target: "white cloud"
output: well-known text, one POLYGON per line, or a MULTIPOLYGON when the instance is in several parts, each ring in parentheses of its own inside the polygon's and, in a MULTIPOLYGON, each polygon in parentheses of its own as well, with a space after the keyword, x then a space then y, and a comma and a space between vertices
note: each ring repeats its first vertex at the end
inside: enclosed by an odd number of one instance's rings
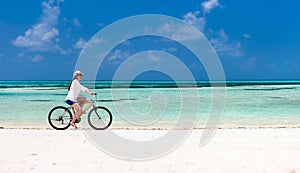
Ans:
MULTIPOLYGON (((197 34, 196 35, 197 30, 195 30, 192 28, 191 27, 180 24, 169 22, 171 23, 167 23, 167 22, 158 27, 155 32, 158 34, 162 35, 167 36, 175 40, 182 41, 187 41, 196 40, 201 38, 202 37, 197 34)), ((147 34, 150 30, 151 29, 147 28, 145 30, 145 34, 147 34)), ((164 40, 167 41, 169 40, 161 39, 160 41, 164 40)))
POLYGON ((151 62, 160 62, 162 60, 161 57, 155 55, 150 51, 149 51, 147 56, 147 60, 151 62))
POLYGON ((205 13, 210 13, 212 9, 216 8, 217 7, 222 7, 222 5, 217 1, 219 0, 208 0, 201 3, 202 9, 202 15, 200 15, 200 11, 190 12, 189 12, 184 15, 183 16, 183 20, 188 23, 194 26, 199 30, 202 32, 206 31, 205 30, 206 24, 206 17, 205 13))
POLYGON ((104 27, 106 25, 104 23, 98 22, 96 25, 99 27, 104 27))
POLYGON ((217 7, 221 7, 221 4, 217 1, 219 0, 210 0, 206 1, 202 2, 202 3, 201 5, 204 12, 205 13, 210 13, 212 9, 216 8, 217 7))
POLYGON ((38 23, 35 24, 24 33, 26 34, 18 36, 13 42, 14 45, 19 47, 28 48, 28 50, 33 51, 56 51, 61 50, 57 44, 59 41, 58 34, 59 36, 59 31, 56 27, 59 18, 60 10, 59 6, 60 0, 56 1, 52 0, 47 1, 49 2, 44 1, 42 4, 43 12, 38 23))
MULTIPOLYGON (((97 37, 95 38, 94 38, 88 41, 88 44, 87 41, 85 46, 88 48, 95 48, 100 46, 101 48, 101 44, 106 41, 102 38, 104 37, 97 37)), ((104 57, 104 54, 103 55, 104 57)))
MULTIPOLYGON (((219 0, 208 0, 201 3, 203 12, 197 11, 193 12, 189 12, 184 15, 183 16, 183 20, 189 24, 193 25, 194 26, 200 31, 203 33, 206 33, 206 35, 210 41, 212 45, 217 52, 222 55, 234 56, 236 57, 241 56, 244 54, 243 53, 240 41, 231 41, 228 36, 223 29, 218 30, 220 31, 215 32, 211 29, 209 29, 207 33, 206 30, 207 32, 206 26, 207 28, 206 22, 207 24, 206 13, 211 13, 211 10, 217 7, 222 7, 222 5, 217 1, 219 0)), ((248 35, 244 35, 245 38, 245 36, 250 38, 252 36, 248 35)))
POLYGON ((163 48, 162 51, 165 52, 176 52, 177 50, 177 48, 173 47, 169 47, 167 48, 163 48))
POLYGON ((84 39, 80 38, 79 39, 73 46, 73 47, 77 49, 81 49, 84 48, 87 43, 84 39))
POLYGON ((210 41, 212 45, 217 52, 222 55, 227 55, 231 56, 238 57, 243 55, 243 51, 241 49, 241 44, 239 41, 235 41, 233 42, 229 41, 229 37, 228 36, 224 31, 225 30, 221 29, 217 32, 213 32, 214 36, 210 39, 210 41))
POLYGON ((20 57, 24 57, 25 53, 26 52, 20 52, 20 54, 19 52, 17 56, 20 57))
POLYGON ((79 28, 83 27, 82 26, 82 25, 78 18, 76 18, 76 17, 72 19, 68 19, 65 17, 63 17, 63 20, 65 23, 73 25, 79 28))
POLYGON ((121 43, 125 45, 130 45, 130 41, 128 40, 126 40, 121 43))
POLYGON ((115 50, 109 58, 108 57, 109 62, 113 63, 115 64, 123 62, 121 61, 127 58, 131 55, 130 52, 131 51, 127 51, 115 50))
POLYGON ((251 37, 251 35, 247 34, 243 34, 243 37, 246 39, 250 39, 251 37))
POLYGON ((295 62, 284 62, 284 65, 288 68, 292 68, 299 69, 300 65, 300 64, 299 64, 295 62))
POLYGON ((183 16, 183 20, 187 23, 194 26, 202 32, 204 32, 205 27, 206 25, 206 21, 205 17, 198 16, 200 15, 200 11, 196 11, 194 12, 189 12, 183 16))
POLYGON ((44 57, 38 54, 36 55, 31 59, 33 63, 34 62, 38 62, 42 60, 43 58, 44 57))
POLYGON ((78 28, 82 27, 82 25, 78 18, 75 18, 70 22, 77 27, 80 27, 78 28))
POLYGON ((247 70, 260 67, 261 62, 260 64, 260 62, 263 57, 262 55, 258 54, 259 55, 252 56, 244 59, 242 66, 239 68, 242 70, 247 70))

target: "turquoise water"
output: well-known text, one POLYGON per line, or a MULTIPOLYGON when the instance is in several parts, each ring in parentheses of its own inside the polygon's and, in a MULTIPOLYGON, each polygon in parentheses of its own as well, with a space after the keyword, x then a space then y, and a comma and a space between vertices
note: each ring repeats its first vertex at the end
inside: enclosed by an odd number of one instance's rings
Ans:
MULTIPOLYGON (((128 82, 124 81, 114 82, 113 84, 109 81, 97 81, 94 90, 98 93, 97 100, 97 105, 101 105, 110 109, 114 117, 112 128, 164 128, 173 126, 180 116, 182 116, 187 119, 195 115, 198 119, 195 128, 203 128, 210 114, 211 108, 212 88, 208 82, 200 81, 195 85, 188 81, 182 81, 177 84, 171 81, 136 81, 128 85, 128 82), (179 90, 177 86, 181 86, 179 90)), ((228 81, 226 89, 226 101, 224 110, 219 127, 229 128, 246 127, 296 127, 300 126, 300 81, 228 81)), ((48 128, 47 116, 49 111, 55 106, 62 105, 67 106, 64 102, 69 81, 0 81, 0 127, 9 128, 24 128, 29 127, 48 128)), ((88 87, 92 87, 91 83, 87 82, 81 82, 88 87)), ((81 96, 90 97, 86 93, 81 96)))

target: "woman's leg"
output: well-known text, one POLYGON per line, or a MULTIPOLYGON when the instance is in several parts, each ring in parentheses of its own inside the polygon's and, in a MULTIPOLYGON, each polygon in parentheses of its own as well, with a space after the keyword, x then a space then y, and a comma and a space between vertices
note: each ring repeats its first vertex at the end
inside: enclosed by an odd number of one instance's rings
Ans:
POLYGON ((77 100, 81 108, 82 108, 86 101, 86 97, 78 97, 77 100))
POLYGON ((86 101, 86 98, 84 97, 78 97, 77 101, 79 102, 72 105, 75 109, 76 111, 76 112, 71 122, 72 126, 74 126, 76 129, 77 127, 75 124, 76 119, 79 119, 82 114, 82 108, 86 101))
POLYGON ((82 112, 82 110, 81 106, 77 103, 73 104, 72 106, 75 108, 76 112, 71 122, 72 123, 74 124, 77 118, 78 119, 79 118, 82 112))

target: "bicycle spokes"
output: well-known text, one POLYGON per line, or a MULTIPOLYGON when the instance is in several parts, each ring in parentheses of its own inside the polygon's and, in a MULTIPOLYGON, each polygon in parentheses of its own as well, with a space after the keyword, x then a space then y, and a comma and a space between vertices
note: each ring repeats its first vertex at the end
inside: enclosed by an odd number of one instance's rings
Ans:
POLYGON ((109 127, 112 121, 112 116, 109 110, 103 107, 97 107, 90 111, 90 112, 88 116, 88 122, 91 127, 98 130, 103 130, 109 127))
POLYGON ((72 117, 71 113, 70 112, 67 108, 60 106, 57 107, 53 108, 50 112, 48 116, 48 120, 50 125, 54 128, 60 130, 62 130, 68 128, 70 126, 69 122, 71 121, 72 117))

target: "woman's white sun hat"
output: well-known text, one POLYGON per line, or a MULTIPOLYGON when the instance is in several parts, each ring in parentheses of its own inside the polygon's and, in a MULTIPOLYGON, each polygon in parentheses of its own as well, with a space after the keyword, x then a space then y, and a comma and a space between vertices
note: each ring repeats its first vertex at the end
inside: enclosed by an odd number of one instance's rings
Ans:
POLYGON ((73 73, 73 78, 74 78, 78 75, 82 75, 84 74, 80 71, 78 70, 73 73))

